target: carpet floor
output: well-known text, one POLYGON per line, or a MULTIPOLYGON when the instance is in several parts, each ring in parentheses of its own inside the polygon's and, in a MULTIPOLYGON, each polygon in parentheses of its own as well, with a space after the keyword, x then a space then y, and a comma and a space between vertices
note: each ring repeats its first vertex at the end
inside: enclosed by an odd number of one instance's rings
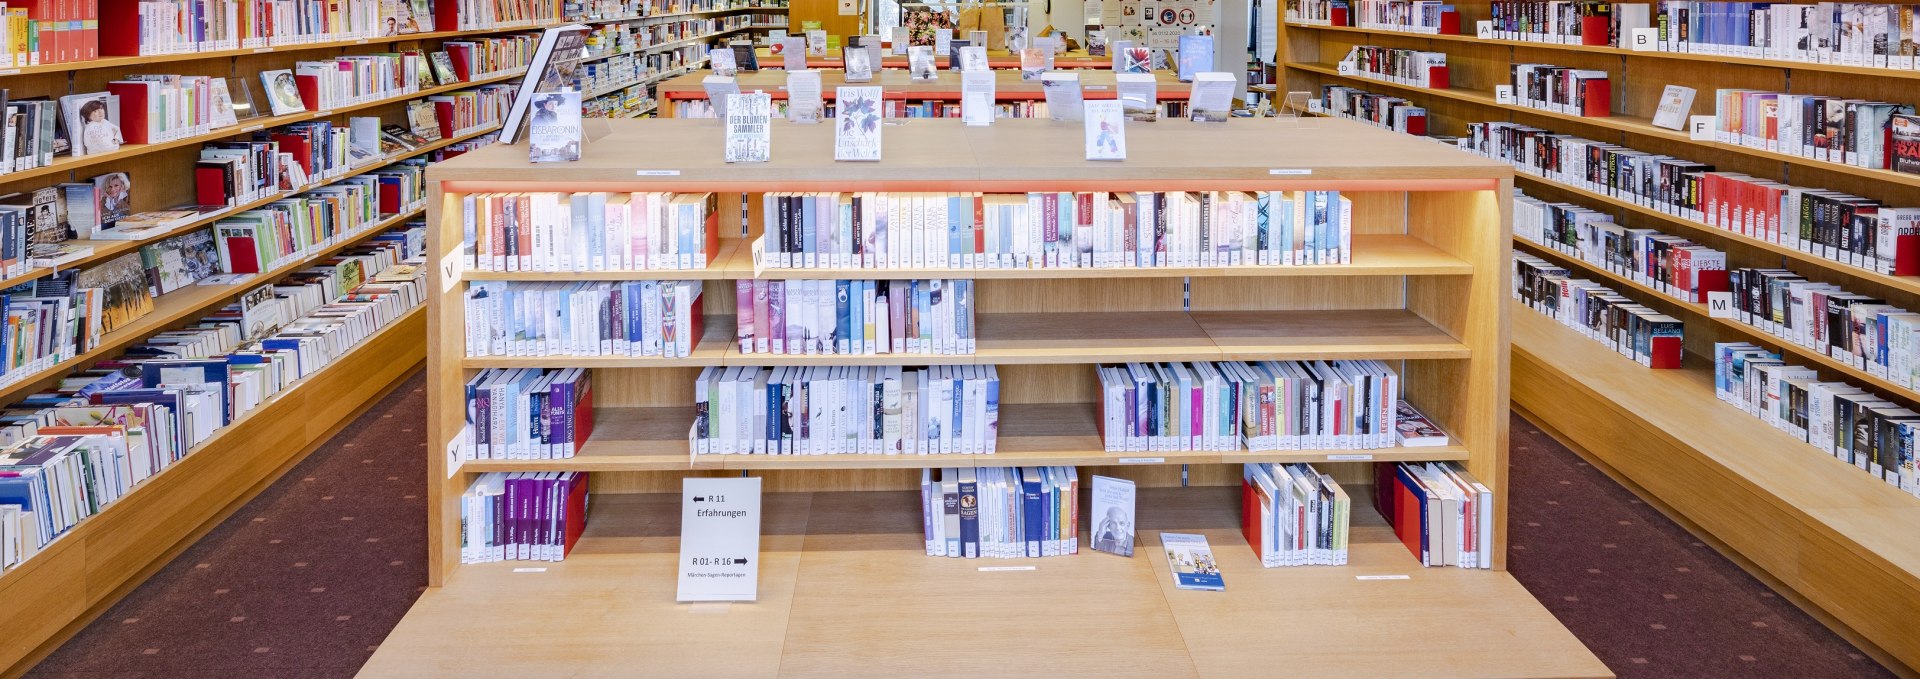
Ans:
MULTIPOLYGON (((424 410, 423 378, 417 374, 28 673, 34 679, 352 678, 425 587, 424 410)), ((1512 426, 1509 568, 1513 575, 1622 678, 1663 677, 1892 677, 1873 660, 1518 416, 1512 426)))

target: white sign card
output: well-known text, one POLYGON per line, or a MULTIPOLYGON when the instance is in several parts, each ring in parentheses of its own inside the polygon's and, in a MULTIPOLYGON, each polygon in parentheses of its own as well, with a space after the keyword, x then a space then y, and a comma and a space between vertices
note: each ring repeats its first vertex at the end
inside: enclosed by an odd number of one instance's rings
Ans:
POLYGON ((1084 116, 1083 96, 1079 77, 1077 73, 1065 71, 1050 71, 1042 74, 1041 81, 1050 119, 1057 121, 1081 121, 1084 116))
POLYGON ((1687 127, 1691 141, 1715 141, 1716 119, 1715 115, 1693 115, 1688 118, 1687 127))
POLYGON ((1204 122, 1224 122, 1230 117, 1232 98, 1235 90, 1236 80, 1232 73, 1221 72, 1203 72, 1196 74, 1189 96, 1189 120, 1204 122))
POLYGON ((961 72, 962 96, 962 113, 963 123, 968 126, 988 126, 993 122, 995 115, 996 80, 992 70, 970 70, 961 72))
POLYGON ((1632 28, 1629 37, 1629 50, 1634 51, 1657 51, 1658 47, 1660 28, 1632 28))
POLYGON ((1085 136, 1085 159, 1090 160, 1125 160, 1126 152, 1123 103, 1116 99, 1090 101, 1084 102, 1085 114, 1084 128, 1085 136))
POLYGON ((819 122, 823 114, 822 87, 821 72, 817 70, 807 69, 788 72, 787 81, 788 110, 787 117, 790 122, 810 124, 819 122))
POLYGON ((783 69, 790 71, 795 71, 807 68, 806 37, 789 37, 782 40, 783 69))
POLYGON ((757 477, 683 478, 681 534, 677 602, 757 601, 757 577, 760 560, 761 504, 761 479, 757 477))

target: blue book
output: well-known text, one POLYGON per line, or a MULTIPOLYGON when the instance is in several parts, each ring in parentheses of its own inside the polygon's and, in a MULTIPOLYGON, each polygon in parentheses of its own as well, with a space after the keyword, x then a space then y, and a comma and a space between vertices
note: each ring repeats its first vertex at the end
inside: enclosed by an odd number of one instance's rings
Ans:
POLYGON ((815 199, 811 197, 800 197, 802 207, 800 211, 801 223, 801 236, 803 257, 802 264, 808 268, 818 266, 816 253, 820 250, 816 232, 815 199))
POLYGON ((1037 468, 1029 467, 1019 468, 1022 490, 1022 504, 1021 521, 1025 546, 1024 555, 1030 557, 1041 557, 1042 515, 1042 495, 1041 480, 1037 468))
POLYGON ((1162 532, 1160 537, 1176 587, 1180 589, 1224 591, 1224 582, 1216 560, 1204 535, 1162 532))
POLYGON ((852 309, 853 304, 851 298, 852 281, 843 279, 835 281, 835 331, 829 346, 837 353, 845 354, 851 352, 852 309))
POLYGON ((849 332, 846 343, 853 349, 850 353, 863 353, 873 351, 865 345, 866 334, 866 325, 868 321, 865 316, 865 309, 868 292, 875 285, 873 280, 856 280, 851 282, 848 300, 849 332))
POLYGON ((1196 73, 1212 70, 1213 58, 1213 37, 1206 35, 1184 35, 1179 38, 1178 51, 1178 79, 1182 82, 1192 82, 1196 73))
POLYGON ((969 262, 973 248, 972 224, 973 220, 973 198, 964 196, 953 196, 948 198, 948 256, 943 264, 953 267, 960 267, 969 262))
POLYGON ((958 487, 959 491, 960 538, 964 558, 980 558, 979 533, 979 497, 976 470, 971 467, 961 467, 959 471, 958 487))

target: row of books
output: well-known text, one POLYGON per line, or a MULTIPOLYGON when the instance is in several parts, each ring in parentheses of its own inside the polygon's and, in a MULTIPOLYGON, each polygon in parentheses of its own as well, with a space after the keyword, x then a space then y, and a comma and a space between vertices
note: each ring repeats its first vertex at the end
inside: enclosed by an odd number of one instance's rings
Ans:
POLYGON ((1847 2, 1828 2, 1797 4, 1754 2, 1717 2, 1672 0, 1657 3, 1654 22, 1661 32, 1655 45, 1659 51, 1695 53, 1788 61, 1902 69, 1915 69, 1920 47, 1916 47, 1915 5, 1847 2))
POLYGON ((1915 468, 1916 433, 1920 431, 1920 414, 1870 391, 1846 383, 1822 381, 1816 369, 1788 364, 1778 354, 1749 343, 1715 343, 1714 348, 1716 396, 1768 424, 1810 444, 1824 454, 1832 455, 1912 494, 1920 497, 1920 477, 1915 468))
POLYGON ((1070 556, 1078 553, 1081 503, 1078 469, 1071 466, 1041 467, 981 467, 931 468, 923 470, 921 485, 924 533, 927 556, 956 558, 1020 558, 1070 556))
POLYGON ((1611 215, 1569 203, 1551 203, 1517 193, 1514 203, 1514 234, 1586 262, 1677 299, 1694 304, 1707 304, 1711 292, 1728 292, 1728 261, 1724 252, 1651 229, 1636 229, 1613 223, 1611 215))
POLYGON ((1386 129, 1418 136, 1425 136, 1429 130, 1428 111, 1401 97, 1378 94, 1340 85, 1325 84, 1321 86, 1321 107, 1325 113, 1370 123, 1386 129))
POLYGON ((736 282, 736 338, 740 353, 833 355, 921 354, 964 355, 976 352, 978 328, 974 312, 977 294, 973 280, 820 280, 740 279, 736 282))
POLYGON ((548 369, 484 369, 469 380, 465 388, 467 426, 460 449, 461 460, 492 459, 572 459, 591 436, 594 424, 591 371, 582 368, 548 369))
POLYGON ((1342 26, 1425 34, 1457 35, 1461 32, 1460 17, 1454 6, 1437 0, 1298 0, 1286 4, 1286 21, 1306 25, 1342 26))
POLYGON ((1465 145, 1472 152, 1512 163, 1520 171, 1583 190, 1590 191, 1672 215, 1877 272, 1901 275, 1920 275, 1920 243, 1914 243, 1912 229, 1916 217, 1914 208, 1897 208, 1841 192, 1788 185, 1733 172, 1716 172, 1714 166, 1510 123, 1470 123, 1465 145))
POLYGON ((701 281, 539 282, 475 281, 469 285, 465 302, 467 325, 467 356, 646 356, 676 358, 689 357, 701 341, 705 320, 701 281))
MULTIPOLYGON (((879 107, 884 118, 961 118, 963 110, 959 100, 954 98, 920 98, 882 99, 879 107)), ((1187 100, 1156 101, 1152 99, 1124 98, 1123 102, 1131 120, 1184 119, 1189 109, 1187 100)), ((993 106, 995 119, 1027 119, 1052 117, 1053 111, 1046 101, 1034 99, 995 101, 993 106)), ((680 99, 672 102, 675 118, 713 118, 717 115, 710 99, 680 99)), ((833 118, 837 116, 837 107, 830 90, 823 104, 822 117, 833 118)), ((787 116, 789 100, 779 99, 772 102, 772 115, 787 116)))
POLYGON ((300 99, 307 111, 319 111, 377 101, 416 92, 420 89, 420 73, 430 70, 429 56, 416 53, 402 53, 344 56, 328 60, 296 62, 291 70, 300 99))
MULTIPOLYGON (((374 38, 395 33, 382 25, 392 19, 396 30, 403 19, 416 20, 411 16, 394 16, 391 10, 412 8, 408 3, 389 4, 376 0, 349 0, 332 4, 309 0, 239 0, 217 3, 206 0, 141 0, 136 3, 81 0, 94 11, 106 10, 102 22, 104 53, 111 56, 151 56, 225 50, 248 49, 374 38)), ((432 30, 430 14, 422 18, 427 24, 422 30, 432 30)))
POLYGON ((1207 451, 1389 448, 1396 444, 1401 377, 1381 361, 1224 361, 1180 363, 1135 363, 1095 366, 1101 394, 1096 406, 1104 449, 1109 452, 1202 450, 1207 451))
POLYGON ((584 472, 488 472, 477 475, 462 494, 460 509, 461 563, 482 563, 502 561, 562 561, 575 545, 584 531, 587 517, 589 476, 584 472))
MULTIPOLYGON (((437 30, 446 31, 453 30, 464 31, 486 29, 545 26, 555 24, 560 20, 558 3, 535 0, 434 0, 432 9, 437 30)), ((416 3, 421 0, 408 0, 416 3)))
POLYGON ((1583 117, 1607 117, 1611 115, 1611 85, 1608 72, 1603 70, 1585 70, 1545 64, 1517 63, 1511 65, 1509 84, 1513 91, 1513 104, 1583 117))
POLYGON ((1715 140, 1723 143, 1871 169, 1897 168, 1903 172, 1920 173, 1920 121, 1912 105, 1822 95, 1778 93, 1760 90, 1720 89, 1715 91, 1715 140))
POLYGON ((1243 465, 1242 504, 1242 532, 1264 568, 1315 565, 1344 565, 1348 563, 1352 499, 1334 478, 1303 463, 1248 463, 1243 465))
POLYGON ((1033 192, 1024 194, 938 193, 763 193, 763 236, 756 241, 755 262, 767 268, 859 267, 1042 268, 1074 267, 1133 268, 1177 266, 1214 266, 1348 264, 1352 259, 1353 201, 1336 191, 1250 192, 1033 192))
POLYGON ((468 267, 483 271, 574 271, 704 269, 718 252, 718 213, 716 194, 626 193, 583 192, 574 194, 534 192, 467 194, 460 197, 468 267))
POLYGON ((1561 44, 1626 47, 1633 28, 1651 27, 1651 10, 1648 4, 1614 3, 1585 0, 1570 2, 1562 0, 1497 0, 1489 6, 1494 39, 1561 44))
POLYGON ((1795 345, 1802 346, 1864 372, 1912 390, 1920 381, 1915 374, 1915 364, 1920 362, 1920 347, 1910 340, 1920 316, 1869 295, 1849 292, 1833 284, 1810 280, 1786 269, 1735 268, 1728 273, 1735 319, 1795 345))
POLYGON ((1682 321, 1635 302, 1602 285, 1589 280, 1575 278, 1567 268, 1517 251, 1513 256, 1514 296, 1529 307, 1649 368, 1660 369, 1680 369, 1684 354, 1684 325, 1682 321))
POLYGON ((1494 565, 1495 507, 1491 491, 1459 462, 1408 463, 1375 463, 1375 507, 1391 526, 1395 534, 1424 567, 1453 566, 1464 568, 1492 569, 1494 565))
MULTIPOLYGON (((365 281, 359 267, 394 261, 403 244, 393 241, 376 244, 273 286, 265 286, 189 328, 156 335, 113 360, 101 362, 0 413, 0 505, 14 505, 21 511, 0 514, 0 520, 16 516, 34 548, 41 548, 181 458, 219 429, 302 377, 320 369, 365 335, 356 333, 361 325, 383 326, 425 299, 423 282, 416 267, 390 267, 385 275, 365 281), (285 309, 302 311, 302 317, 269 318, 285 309), (311 300, 331 293, 332 304, 310 304, 311 300), (342 329, 356 336, 336 337, 342 329)), ((15 317, 11 294, 6 305, 10 320, 15 317)))
POLYGON ((749 2, 738 0, 567 0, 563 3, 562 14, 568 20, 578 22, 661 16, 692 12, 706 12, 733 9, 768 8, 785 8, 788 4, 783 0, 760 0, 749 2))
POLYGON ((254 274, 274 269, 371 228, 388 215, 410 211, 424 205, 424 160, 415 159, 309 190, 301 194, 228 216, 213 224, 221 269, 228 274, 254 274))
POLYGON ((695 454, 819 455, 824 454, 993 454, 997 448, 1001 388, 997 370, 991 365, 939 365, 922 367, 858 366, 705 367, 694 384, 695 421, 688 434, 695 454))
POLYGON ((1446 53, 1440 52, 1362 45, 1356 45, 1342 60, 1340 69, 1355 76, 1426 89, 1449 89, 1450 81, 1446 53))

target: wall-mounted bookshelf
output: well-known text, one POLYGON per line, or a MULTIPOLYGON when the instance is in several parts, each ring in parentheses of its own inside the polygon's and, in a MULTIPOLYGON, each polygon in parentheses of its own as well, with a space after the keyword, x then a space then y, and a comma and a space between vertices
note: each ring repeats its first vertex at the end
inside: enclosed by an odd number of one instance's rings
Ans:
MULTIPOLYGON (((1920 406, 1920 393, 1884 376, 1731 318, 1716 317, 1705 303, 1678 300, 1578 257, 1516 237, 1517 248, 1568 268, 1574 277, 1595 280, 1686 322, 1687 367, 1678 371, 1643 370, 1570 331, 1516 305, 1514 405, 1580 447, 1770 576, 1793 588, 1821 616, 1889 663, 1920 668, 1920 646, 1905 631, 1904 607, 1920 597, 1920 569, 1904 557, 1920 549, 1920 536, 1903 517, 1920 511, 1920 500, 1716 399, 1711 384, 1712 344, 1749 341, 1780 353, 1788 364, 1816 369, 1821 380, 1857 385, 1902 407, 1920 406), (1807 568, 1813 559, 1833 567, 1807 568)), ((1470 123, 1512 123, 1699 162, 1764 181, 1834 191, 1895 207, 1913 206, 1920 176, 1693 136, 1651 124, 1664 87, 1675 84, 1697 90, 1691 114, 1715 114, 1715 89, 1739 89, 1914 104, 1905 85, 1920 75, 1893 56, 1843 55, 1836 51, 1799 60, 1794 45, 1766 48, 1696 46, 1684 51, 1636 51, 1615 46, 1475 37, 1475 23, 1495 17, 1489 2, 1455 4, 1462 35, 1331 25, 1294 16, 1285 24, 1280 48, 1288 89, 1319 92, 1322 85, 1340 85, 1400 98, 1426 110, 1428 134, 1465 137, 1470 123), (1501 101, 1496 95, 1517 64, 1548 64, 1607 73, 1611 90, 1610 116, 1588 117, 1501 101), (1341 72, 1338 61, 1359 44, 1442 52, 1448 57, 1449 88, 1431 89, 1341 72)), ((1920 277, 1881 273, 1780 242, 1724 228, 1632 198, 1526 171, 1516 174, 1516 184, 1532 197, 1600 210, 1620 224, 1678 236, 1726 253, 1728 268, 1781 268, 1907 309, 1920 308, 1920 277)))
POLYGON ((1033 649, 1038 671, 1066 658, 1050 651, 1097 619, 1109 632, 1107 661, 1174 674, 1229 675, 1250 670, 1224 640, 1242 630, 1283 631, 1304 651, 1291 661, 1315 676, 1430 672, 1439 653, 1452 674, 1598 677, 1607 671, 1504 572, 1499 553, 1490 570, 1423 569, 1356 498, 1355 562, 1341 568, 1261 569, 1238 532, 1240 463, 1306 460, 1367 494, 1375 461, 1456 461, 1487 482, 1505 516, 1508 167, 1345 122, 1138 125, 1129 129, 1129 162, 1083 162, 1080 136, 1044 120, 1004 120, 984 129, 933 119, 885 128, 887 156, 880 163, 834 163, 832 126, 774 124, 771 163, 722 163, 720 126, 697 120, 620 121, 576 164, 531 166, 517 148, 487 148, 431 169, 429 257, 458 256, 466 196, 507 190, 716 193, 720 244, 706 269, 559 273, 468 271, 429 282, 430 588, 365 670, 400 677, 465 668, 528 667, 565 653, 571 666, 640 653, 678 669, 840 667, 855 643, 875 674, 909 673, 969 656, 975 644, 934 643, 918 634, 857 634, 861 624, 903 629, 964 621, 978 642, 1033 649), (760 194, 770 191, 1189 191, 1338 190, 1354 204, 1353 265, 1131 269, 782 269, 754 265, 752 242, 765 233, 760 194), (1405 377, 1405 396, 1453 435, 1452 446, 1353 450, 1106 452, 1095 422, 1093 364, 1110 361, 1379 358, 1405 377), (704 366, 845 365, 996 363, 1003 383, 998 453, 954 455, 691 455, 689 381, 704 366), (1142 527, 1197 530, 1211 536, 1230 585, 1226 594, 1175 592, 1154 549, 1129 560, 1091 554, 1043 561, 1022 580, 995 581, 976 563, 925 557, 912 490, 923 467, 1069 465, 1142 483, 1142 527), (967 278, 979 285, 979 348, 972 355, 796 355, 741 353, 733 338, 737 281, 924 276, 967 278), (705 286, 705 334, 680 358, 531 356, 467 357, 465 297, 473 284, 580 279, 693 279, 705 286), (464 384, 483 367, 591 368, 597 425, 577 457, 554 460, 449 460, 447 450, 464 428, 464 384), (764 476, 767 490, 759 602, 720 607, 704 620, 673 603, 674 505, 681 478, 745 473, 764 476), (460 497, 477 473, 533 471, 594 471, 588 533, 567 560, 524 574, 504 563, 460 564, 460 497), (907 588, 922 600, 1012 596, 1050 603, 1007 620, 991 606, 900 606, 895 594, 907 588), (590 588, 607 615, 513 616, 496 612, 541 597, 551 605, 590 588), (1442 609, 1480 624, 1413 628, 1389 622, 1442 609), (853 556, 880 578, 842 578, 853 556), (1259 154, 1221 155, 1218 148, 1259 148, 1259 154))

